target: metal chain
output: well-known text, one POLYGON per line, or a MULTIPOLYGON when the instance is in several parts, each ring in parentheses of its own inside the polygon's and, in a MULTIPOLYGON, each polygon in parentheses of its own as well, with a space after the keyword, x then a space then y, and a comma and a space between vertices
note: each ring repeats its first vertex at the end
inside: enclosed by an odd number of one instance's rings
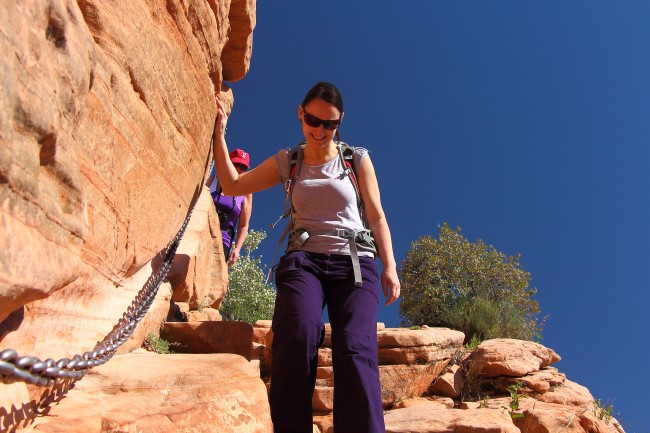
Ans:
POLYGON ((81 379, 91 368, 105 363, 112 358, 118 348, 126 342, 132 334, 151 306, 161 285, 170 269, 174 256, 188 224, 194 208, 188 214, 181 228, 167 246, 165 258, 159 270, 151 275, 111 332, 91 351, 87 351, 83 355, 77 354, 70 358, 63 358, 56 361, 50 358, 42 362, 39 358, 28 356, 19 356, 15 349, 7 349, 0 352, 0 380, 4 383, 11 383, 20 381, 39 386, 50 386, 58 379, 81 379))

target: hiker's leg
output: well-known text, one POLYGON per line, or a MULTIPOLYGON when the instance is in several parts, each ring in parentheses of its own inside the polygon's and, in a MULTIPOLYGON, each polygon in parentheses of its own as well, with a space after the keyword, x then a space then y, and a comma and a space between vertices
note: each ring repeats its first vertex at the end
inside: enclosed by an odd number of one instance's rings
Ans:
POLYGON ((318 352, 324 334, 322 321, 323 301, 323 291, 318 276, 319 272, 317 267, 310 258, 310 253, 296 251, 287 254, 281 259, 276 272, 277 295, 272 326, 273 332, 270 400, 274 432, 313 432, 312 399, 315 384, 318 352))
POLYGON ((354 433, 359 432, 376 433, 385 431, 377 359, 377 316, 379 297, 379 281, 376 261, 367 257, 360 257, 360 262, 363 281, 362 287, 355 287, 351 259, 347 256, 348 262, 339 260, 337 265, 330 267, 325 291, 329 317, 332 327, 332 341, 334 376, 334 430, 338 433, 354 433))

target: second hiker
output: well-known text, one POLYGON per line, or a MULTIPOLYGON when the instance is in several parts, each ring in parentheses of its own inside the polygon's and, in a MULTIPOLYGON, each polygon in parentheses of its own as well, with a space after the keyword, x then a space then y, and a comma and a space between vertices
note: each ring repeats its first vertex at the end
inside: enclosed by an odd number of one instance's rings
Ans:
MULTIPOLYGON (((224 251, 224 255, 228 266, 232 266, 239 258, 241 249, 247 236, 252 209, 252 193, 231 196, 223 194, 222 188, 213 166, 206 183, 209 187, 219 219, 224 251)), ((250 168, 250 154, 240 149, 235 149, 230 153, 229 158, 238 174, 245 172, 250 168)))

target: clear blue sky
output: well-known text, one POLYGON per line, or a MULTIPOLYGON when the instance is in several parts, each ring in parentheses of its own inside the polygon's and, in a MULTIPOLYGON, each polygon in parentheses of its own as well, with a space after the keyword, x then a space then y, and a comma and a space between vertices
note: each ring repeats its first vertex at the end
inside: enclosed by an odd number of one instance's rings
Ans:
MULTIPOLYGON (((589 388, 594 396, 612 404, 628 433, 650 433, 645 401, 650 384, 648 338, 644 328, 649 306, 650 214, 648 169, 650 136, 650 2, 633 1, 470 2, 421 0, 361 2, 337 0, 325 2, 287 1, 280 3, 262 0, 257 3, 257 20, 250 74, 232 86, 236 102, 226 135, 230 146, 249 150, 256 165, 280 148, 293 146, 302 139, 296 108, 308 89, 318 80, 333 81, 342 91, 346 107, 341 131, 344 141, 370 149, 382 190, 382 200, 393 235, 397 262, 401 262, 413 241, 424 235, 436 236, 439 223, 461 226, 468 240, 481 239, 507 254, 521 253, 524 268, 531 273, 543 314, 549 316, 542 342, 563 357, 556 366, 572 380, 589 388)), ((270 233, 261 250, 268 266, 282 229, 268 230, 268 226, 282 211, 283 192, 278 187, 255 195, 252 226, 270 233)), ((391 326, 399 326, 398 306, 380 307, 380 320, 391 326)))

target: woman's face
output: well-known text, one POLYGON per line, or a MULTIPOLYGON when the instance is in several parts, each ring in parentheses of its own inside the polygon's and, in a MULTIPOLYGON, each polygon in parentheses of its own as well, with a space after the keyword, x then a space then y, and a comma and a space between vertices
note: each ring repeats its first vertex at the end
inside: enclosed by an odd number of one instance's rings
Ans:
MULTIPOLYGON (((308 145, 312 145, 319 148, 327 146, 332 140, 336 132, 336 128, 331 130, 326 128, 322 123, 317 126, 310 126, 305 120, 305 115, 312 121, 334 121, 335 123, 343 118, 343 113, 340 112, 336 106, 320 98, 317 98, 310 101, 305 107, 299 106, 299 119, 301 120, 303 132, 308 145)), ((331 124, 333 122, 326 122, 331 124)))
POLYGON ((242 173, 247 171, 248 169, 246 166, 240 163, 234 163, 234 166, 238 174, 243 174, 242 173))

